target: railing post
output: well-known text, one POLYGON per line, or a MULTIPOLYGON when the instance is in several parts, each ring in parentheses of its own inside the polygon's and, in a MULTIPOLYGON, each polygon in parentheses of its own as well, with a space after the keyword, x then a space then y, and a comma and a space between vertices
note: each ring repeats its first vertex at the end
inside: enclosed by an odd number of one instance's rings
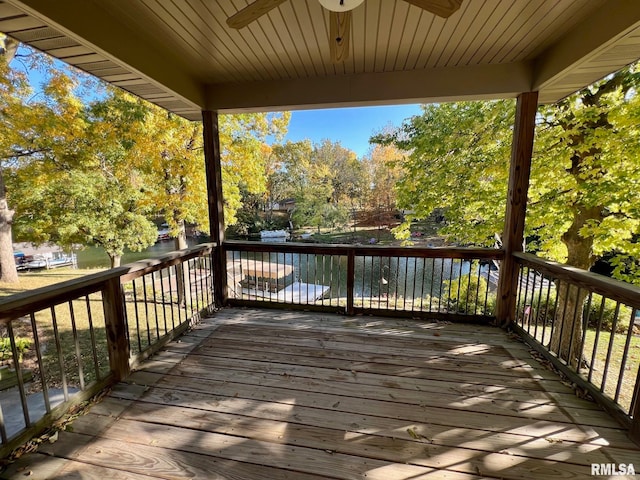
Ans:
POLYGON ((501 263, 497 296, 496 315, 499 324, 506 326, 515 320, 516 310, 516 300, 518 281, 518 264, 513 256, 513 252, 521 252, 524 235, 524 229, 529 181, 535 129, 535 119, 537 111, 538 91, 519 94, 517 101, 510 166, 508 193, 503 240, 504 258, 501 263))
POLYGON ((349 315, 355 315, 354 304, 355 275, 355 253, 354 249, 350 248, 347 255, 347 302, 346 313, 349 315))
MULTIPOLYGON (((640 446, 640 365, 639 365, 632 397, 629 413, 632 418, 631 421, 631 425, 629 429, 629 437, 640 446)), ((628 328, 633 328, 631 324, 628 328)))
POLYGON ((130 353, 129 344, 127 338, 127 330, 125 318, 125 310, 122 289, 119 276, 108 280, 102 292, 106 332, 110 364, 110 367, 117 381, 124 379, 130 374, 130 366, 129 361, 130 353))

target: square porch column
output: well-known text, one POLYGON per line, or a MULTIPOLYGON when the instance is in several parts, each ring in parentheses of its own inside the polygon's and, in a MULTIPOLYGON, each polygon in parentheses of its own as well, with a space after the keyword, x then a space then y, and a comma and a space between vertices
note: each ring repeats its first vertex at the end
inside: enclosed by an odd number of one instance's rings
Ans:
POLYGON ((220 156, 221 156, 219 135, 218 114, 212 111, 202 111, 203 123, 204 153, 206 172, 211 242, 216 244, 212 255, 214 300, 216 308, 226 305, 227 297, 226 253, 223 248, 224 236, 224 209, 222 189, 222 181, 220 156))
POLYGON ((535 129, 535 121, 538 103, 538 92, 526 92, 519 95, 517 100, 510 165, 509 181, 503 238, 504 259, 501 264, 497 296, 496 315, 499 324, 504 327, 508 325, 515 320, 516 310, 516 299, 518 288, 518 266, 512 253, 523 251, 524 230, 529 182, 535 129))

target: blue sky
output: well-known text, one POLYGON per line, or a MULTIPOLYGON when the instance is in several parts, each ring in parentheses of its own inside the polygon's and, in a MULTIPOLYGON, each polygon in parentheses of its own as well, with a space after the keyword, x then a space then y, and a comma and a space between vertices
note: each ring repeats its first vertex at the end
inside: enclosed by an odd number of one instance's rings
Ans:
POLYGON ((294 142, 309 139, 314 143, 319 143, 324 139, 328 139, 334 142, 340 142, 342 146, 355 152, 360 157, 366 154, 370 147, 368 142, 370 137, 388 125, 399 126, 403 120, 422 113, 418 104, 389 106, 315 110, 293 111, 285 139, 294 142))
MULTIPOLYGON (((308 139, 315 144, 321 143, 323 139, 328 139, 335 143, 339 142, 342 146, 355 152, 359 158, 366 155, 370 147, 369 138, 389 125, 397 127, 406 119, 421 113, 419 105, 415 104, 369 107, 324 109, 293 111, 285 141, 289 140, 293 142, 308 139)), ((45 73, 35 69, 28 72, 30 82, 37 91, 45 79, 45 73)), ((58 66, 65 67, 63 63, 55 61, 58 66)), ((13 66, 19 68, 19 64, 13 66)), ((88 93, 84 92, 85 98, 88 93)))

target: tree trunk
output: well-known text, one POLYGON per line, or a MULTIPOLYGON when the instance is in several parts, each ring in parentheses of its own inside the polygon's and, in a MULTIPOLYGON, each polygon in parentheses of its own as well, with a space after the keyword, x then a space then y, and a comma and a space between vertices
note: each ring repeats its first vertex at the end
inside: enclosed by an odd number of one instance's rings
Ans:
MULTIPOLYGON (((13 251, 12 224, 14 213, 9 207, 6 196, 6 188, 3 176, 2 168, 0 165, 0 282, 15 283, 19 282, 13 251)), ((16 40, 6 37, 0 46, 0 56, 4 57, 3 60, 9 63, 14 56, 18 45, 16 40)))
POLYGON ((584 302, 587 296, 587 292, 575 286, 569 285, 565 283, 557 282, 556 287, 558 301, 555 315, 555 319, 551 341, 550 348, 559 358, 564 360, 570 365, 575 368, 579 365, 582 348, 583 318, 584 302))
POLYGON ((176 250, 182 250, 188 248, 187 240, 186 235, 186 228, 183 220, 179 220, 178 223, 179 227, 179 231, 178 235, 174 239, 174 243, 176 250))
POLYGON ((110 255, 110 262, 111 268, 115 268, 120 266, 121 264, 121 255, 110 255))
POLYGON ((13 252, 11 224, 14 212, 8 208, 7 203, 5 198, 0 198, 0 282, 11 283, 17 283, 19 279, 13 252))
MULTIPOLYGON (((177 265, 177 280, 178 300, 178 304, 185 307, 189 305, 191 300, 190 281, 190 271, 188 263, 182 263, 177 265)), ((179 220, 178 223, 179 227, 179 231, 177 235, 174 239, 174 245, 177 250, 182 250, 188 247, 186 236, 186 228, 183 220, 179 220)))
MULTIPOLYGON (((572 224, 562 236, 562 241, 567 249, 567 264, 586 270, 592 267, 596 259, 593 251, 594 237, 581 235, 581 229, 590 224, 601 224, 606 214, 604 205, 594 205, 589 203, 589 182, 593 179, 601 178, 607 173, 601 162, 602 149, 600 145, 592 140, 593 132, 614 129, 608 117, 609 111, 603 101, 603 96, 622 86, 627 92, 634 84, 623 70, 599 86, 595 92, 587 88, 581 92, 581 103, 598 112, 586 118, 576 119, 570 109, 564 109, 565 116, 560 118, 559 124, 566 132, 566 142, 571 151, 571 164, 567 171, 573 177, 581 192, 570 207, 572 212, 572 224)), ((576 368, 582 359, 578 358, 582 352, 583 312, 587 291, 558 281, 557 288, 557 306, 550 348, 560 357, 576 368)))
POLYGON ((17 283, 19 280, 15 261, 13 253, 12 227, 11 227, 14 211, 9 208, 6 197, 6 190, 1 169, 0 170, 0 281, 7 283, 17 283))
MULTIPOLYGON (((576 368, 581 360, 579 356, 582 349, 583 318, 584 302, 587 296, 587 291, 563 282, 556 282, 557 305, 553 330, 550 347, 558 356, 572 366, 576 368)), ((580 236, 580 229, 590 221, 602 222, 603 207, 584 208, 580 205, 575 205, 572 224, 562 237, 562 241, 566 245, 568 253, 567 263, 572 266, 587 270, 593 266, 595 259, 593 252, 593 238, 580 236)))

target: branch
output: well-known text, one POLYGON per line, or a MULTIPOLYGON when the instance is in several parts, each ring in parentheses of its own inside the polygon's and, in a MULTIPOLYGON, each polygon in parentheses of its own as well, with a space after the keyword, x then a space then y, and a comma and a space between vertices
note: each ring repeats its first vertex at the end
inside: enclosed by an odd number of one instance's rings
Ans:
POLYGON ((566 190, 554 192, 550 192, 547 194, 543 195, 539 201, 533 202, 528 202, 529 207, 530 206, 535 206, 540 204, 547 199, 551 197, 555 197, 566 194, 572 192, 572 189, 566 189, 566 190))
POLYGON ((30 150, 18 151, 12 152, 11 154, 0 157, 0 161, 13 159, 14 158, 18 158, 27 157, 39 153, 43 153, 52 151, 52 148, 43 148, 41 149, 30 150))

